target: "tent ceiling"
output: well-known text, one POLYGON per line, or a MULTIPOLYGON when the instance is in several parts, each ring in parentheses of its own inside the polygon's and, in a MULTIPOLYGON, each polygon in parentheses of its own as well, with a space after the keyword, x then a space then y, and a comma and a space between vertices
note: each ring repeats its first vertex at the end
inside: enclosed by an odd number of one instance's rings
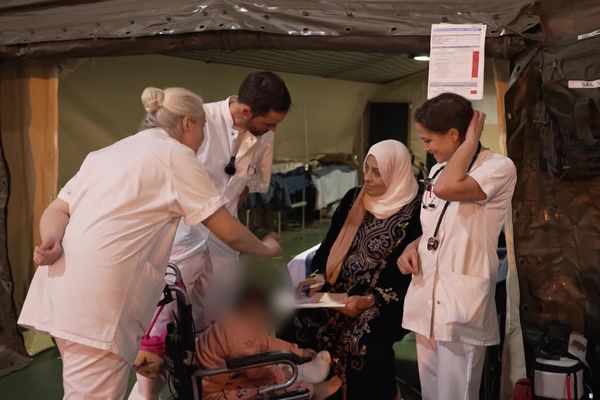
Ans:
POLYGON ((239 30, 302 36, 338 36, 361 35, 391 36, 414 35, 429 36, 430 24, 439 22, 462 23, 482 22, 489 25, 488 34, 494 36, 524 31, 539 21, 532 6, 533 0, 387 0, 353 0, 342 2, 325 1, 267 0, 259 2, 227 0, 205 0, 201 1, 175 0, 3 0, 0 5, 0 44, 4 46, 103 38, 109 39, 152 36, 166 36, 197 32, 239 30))
POLYGON ((205 51, 193 51, 170 53, 170 55, 208 62, 249 67, 257 69, 270 69, 278 71, 329 78, 372 83, 387 83, 427 69, 427 63, 415 61, 406 55, 394 54, 308 50, 248 50, 230 51, 209 50, 205 51))

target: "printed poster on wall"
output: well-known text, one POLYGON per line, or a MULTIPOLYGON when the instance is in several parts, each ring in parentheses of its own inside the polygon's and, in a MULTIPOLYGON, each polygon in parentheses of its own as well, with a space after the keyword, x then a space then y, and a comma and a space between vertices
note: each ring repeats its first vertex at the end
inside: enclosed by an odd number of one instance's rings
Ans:
POLYGON ((480 24, 433 24, 431 31, 430 56, 428 86, 428 100, 444 92, 452 92, 471 100, 479 100, 483 98, 484 80, 484 65, 486 25, 480 24))

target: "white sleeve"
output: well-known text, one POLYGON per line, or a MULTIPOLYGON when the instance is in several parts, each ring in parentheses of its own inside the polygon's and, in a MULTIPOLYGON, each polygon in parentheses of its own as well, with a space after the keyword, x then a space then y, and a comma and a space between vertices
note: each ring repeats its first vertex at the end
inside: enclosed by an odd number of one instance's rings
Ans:
POLYGON ((70 203, 72 193, 77 184, 76 182, 77 182, 78 173, 76 173, 62 188, 59 192, 57 197, 67 203, 70 203))
POLYGON ((62 200, 68 203, 71 203, 72 193, 78 188, 78 184, 79 180, 83 173, 82 172, 87 164, 90 160, 92 158, 93 152, 87 155, 84 160, 78 171, 62 188, 59 192, 57 197, 62 200))
POLYGON ((263 193, 268 192, 271 176, 273 153, 273 133, 267 133, 267 135, 271 135, 271 137, 266 139, 261 157, 254 176, 249 180, 247 185, 250 193, 263 193))
POLYGON ((203 165, 196 157, 194 153, 191 149, 181 149, 172 153, 171 168, 170 174, 174 199, 175 212, 179 215, 183 217, 187 225, 194 225, 199 224, 227 203, 226 197, 220 194, 213 183, 210 179, 203 165))
POLYGON ((514 164, 509 158, 500 156, 485 161, 479 166, 468 174, 476 181, 487 197, 482 203, 486 203, 504 191, 513 190, 516 183, 516 169, 514 164))

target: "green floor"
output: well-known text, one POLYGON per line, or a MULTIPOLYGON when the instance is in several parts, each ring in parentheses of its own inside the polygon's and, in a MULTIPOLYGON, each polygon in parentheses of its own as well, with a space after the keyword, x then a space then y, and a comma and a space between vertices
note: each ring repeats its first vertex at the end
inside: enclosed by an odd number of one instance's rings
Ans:
MULTIPOLYGON (((61 362, 57 349, 53 348, 35 356, 32 362, 27 368, 4 377, 0 378, 0 400, 53 400, 62 398, 61 371, 61 362)), ((282 256, 268 260, 262 260, 259 265, 252 263, 252 275, 269 276, 280 282, 285 276, 285 265, 295 255, 320 242, 324 235, 327 227, 325 220, 322 226, 318 223, 303 230, 291 230, 283 232, 281 236, 282 256)), ((404 341, 395 345, 398 374, 408 385, 401 383, 403 398, 407 400, 414 400, 419 399, 409 387, 418 387, 418 376, 416 370, 416 357, 413 337, 407 337, 404 341)), ((133 375, 130 381, 130 388, 133 384, 133 375)))

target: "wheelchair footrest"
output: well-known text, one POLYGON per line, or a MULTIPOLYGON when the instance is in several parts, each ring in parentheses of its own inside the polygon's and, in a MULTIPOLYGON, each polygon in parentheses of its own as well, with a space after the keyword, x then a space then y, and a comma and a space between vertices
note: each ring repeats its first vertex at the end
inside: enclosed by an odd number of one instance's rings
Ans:
POLYGON ((279 396, 272 397, 272 400, 308 400, 310 395, 309 391, 305 389, 301 389, 296 391, 286 393, 279 396))

